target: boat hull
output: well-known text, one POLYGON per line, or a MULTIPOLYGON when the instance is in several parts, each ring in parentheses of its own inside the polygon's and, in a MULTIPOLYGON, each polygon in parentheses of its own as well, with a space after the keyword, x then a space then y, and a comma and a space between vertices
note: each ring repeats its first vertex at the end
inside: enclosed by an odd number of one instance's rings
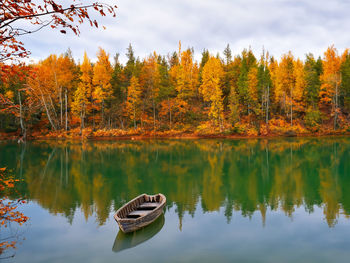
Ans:
POLYGON ((138 218, 133 219, 127 218, 121 218, 120 214, 123 209, 128 209, 128 207, 132 206, 133 203, 140 203, 143 198, 154 198, 158 195, 154 196, 150 196, 145 194, 134 199, 128 203, 118 210, 114 217, 119 226, 119 227, 124 233, 128 233, 136 231, 154 222, 159 216, 163 214, 163 210, 166 203, 166 199, 164 195, 160 194, 159 193, 161 202, 160 203, 155 209, 151 211, 147 214, 138 218))

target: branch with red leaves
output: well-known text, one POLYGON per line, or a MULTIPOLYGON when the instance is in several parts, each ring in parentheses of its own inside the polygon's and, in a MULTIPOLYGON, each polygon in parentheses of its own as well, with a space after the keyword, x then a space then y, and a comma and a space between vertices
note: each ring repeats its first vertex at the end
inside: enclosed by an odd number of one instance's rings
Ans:
MULTIPOLYGON (((22 213, 17 211, 18 205, 26 203, 26 201, 20 198, 14 201, 9 200, 6 195, 10 190, 14 190, 16 179, 14 179, 6 173, 6 168, 0 168, 0 196, 3 196, 0 199, 0 230, 2 226, 3 227, 7 228, 10 223, 13 222, 17 223, 21 225, 26 222, 29 218, 22 213)), ((16 241, 12 240, 17 238, 15 237, 11 236, 4 239, 0 239, 0 254, 3 254, 6 249, 12 248, 12 249, 16 248, 16 241)))
POLYGON ((67 29, 72 31, 74 34, 79 35, 79 25, 87 21, 92 27, 98 27, 98 22, 91 18, 88 11, 92 8, 102 16, 106 16, 106 12, 110 14, 114 17, 116 16, 116 10, 117 6, 113 6, 103 3, 95 2, 83 5, 80 1, 75 0, 71 0, 72 4, 65 6, 59 4, 52 0, 42 0, 38 1, 24 0, 2 0, 0 7, 0 62, 21 58, 28 56, 29 52, 24 46, 23 42, 17 40, 20 36, 37 32, 43 28, 49 26, 54 29, 59 29, 61 33, 65 34, 67 29), (26 21, 31 28, 23 28, 23 23, 19 24, 20 21, 26 21))
POLYGON ((10 113, 18 117, 19 107, 20 106, 13 103, 13 102, 4 96, 0 93, 0 112, 5 112, 10 113))
POLYGON ((19 204, 26 203, 26 201, 20 198, 14 201, 7 199, 6 195, 10 190, 14 190, 15 184, 18 180, 8 176, 6 172, 6 168, 0 168, 0 195, 3 198, 0 198, 0 226, 8 227, 7 226, 9 222, 16 222, 20 224, 20 225, 27 221, 28 217, 24 216, 21 212, 17 211, 16 210, 19 204))

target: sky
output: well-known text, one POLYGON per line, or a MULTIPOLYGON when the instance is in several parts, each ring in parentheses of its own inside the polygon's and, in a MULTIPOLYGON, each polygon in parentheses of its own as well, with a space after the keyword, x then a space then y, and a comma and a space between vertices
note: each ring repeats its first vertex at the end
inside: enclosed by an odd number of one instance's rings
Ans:
POLYGON ((118 5, 117 18, 96 16, 100 24, 106 26, 107 30, 92 28, 85 23, 81 28, 81 34, 78 38, 73 33, 61 34, 57 31, 47 28, 37 33, 25 36, 21 39, 32 53, 30 58, 36 61, 42 59, 53 53, 58 54, 63 53, 70 47, 76 60, 82 60, 84 50, 94 62, 98 47, 104 48, 111 55, 111 60, 116 53, 120 53, 120 62, 126 63, 126 49, 131 42, 136 54, 141 59, 155 51, 163 56, 178 50, 178 41, 182 41, 182 48, 193 47, 195 51, 195 58, 200 61, 201 53, 205 47, 214 55, 223 51, 228 43, 234 55, 238 55, 245 48, 251 47, 255 55, 259 57, 263 48, 273 55, 278 58, 283 54, 291 51, 297 57, 304 59, 306 53, 310 52, 317 56, 322 55, 329 45, 333 44, 341 52, 350 46, 349 30, 350 26, 350 17, 348 13, 350 9, 350 1, 346 0, 116 0, 105 0, 105 2, 118 5))

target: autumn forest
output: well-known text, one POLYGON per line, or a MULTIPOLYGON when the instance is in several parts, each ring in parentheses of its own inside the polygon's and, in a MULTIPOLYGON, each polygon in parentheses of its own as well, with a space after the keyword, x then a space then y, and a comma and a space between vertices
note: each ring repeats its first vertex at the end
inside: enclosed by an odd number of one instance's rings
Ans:
POLYGON ((348 262, 350 257, 350 190, 350 48, 348 35, 350 2, 342 0, 298 1, 209 1, 75 0, 67 1, 45 0, 0 0, 0 260, 23 262, 331 262, 348 262))
POLYGON ((292 53, 288 52, 278 59, 263 50, 260 57, 256 57, 250 49, 245 49, 238 55, 234 55, 228 44, 222 55, 218 54, 214 56, 207 50, 203 51, 199 62, 194 60, 194 50, 190 48, 183 50, 180 42, 178 51, 162 56, 155 52, 144 58, 137 58, 131 44, 127 49, 127 61, 125 65, 119 63, 119 53, 112 57, 101 48, 98 49, 96 62, 92 63, 86 52, 81 62, 74 61, 70 50, 60 55, 55 54, 37 63, 26 65, 14 65, 1 72, 0 95, 1 102, 0 129, 3 135, 13 134, 24 136, 118 136, 132 134, 174 135, 184 133, 203 135, 218 134, 228 135, 232 134, 254 136, 275 134, 286 135, 314 133, 327 134, 337 132, 345 133, 349 131, 350 95, 350 52, 346 49, 341 55, 334 46, 330 46, 324 53, 323 57, 316 58, 310 53, 303 59, 294 57, 292 53))

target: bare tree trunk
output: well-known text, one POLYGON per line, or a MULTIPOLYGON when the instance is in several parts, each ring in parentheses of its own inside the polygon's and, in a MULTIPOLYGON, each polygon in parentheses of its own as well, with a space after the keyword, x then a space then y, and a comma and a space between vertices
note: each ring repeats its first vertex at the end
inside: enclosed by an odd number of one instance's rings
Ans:
POLYGON ((67 103, 68 105, 67 98, 67 89, 65 92, 65 129, 67 132, 68 128, 68 122, 67 107, 67 103))
POLYGON ((84 128, 84 121, 83 110, 82 108, 80 115, 81 124, 80 127, 80 135, 82 135, 82 132, 84 128))
POLYGON ((223 125, 221 116, 219 116, 219 125, 220 133, 221 133, 223 129, 223 125))
POLYGON ((291 118, 290 116, 291 122, 291 126, 293 126, 293 92, 291 87, 291 118))
POLYGON ((101 128, 104 124, 104 99, 102 99, 102 104, 101 119, 101 128))
POLYGON ((134 129, 136 129, 136 113, 135 104, 134 107, 134 129))
POLYGON ((153 126, 154 130, 155 132, 156 121, 155 106, 154 96, 152 100, 153 108, 153 115, 154 121, 153 119, 154 127, 153 126))
POLYGON ((266 106, 266 118, 265 122, 266 120, 266 125, 268 124, 269 114, 269 97, 270 99, 269 94, 269 86, 268 84, 267 91, 266 106))
MULTIPOLYGON (((63 125, 63 109, 62 92, 62 88, 60 85, 59 89, 59 93, 60 109, 60 129, 63 125)), ((55 82, 56 90, 58 90, 58 84, 57 77, 55 69, 53 69, 55 82)), ((50 98, 52 106, 53 106, 51 98, 50 98)), ((57 118, 57 115, 56 116, 57 118)))
POLYGON ((57 115, 57 113, 53 103, 51 96, 48 96, 49 98, 52 109, 56 117, 56 121, 58 116, 57 115))
POLYGON ((263 114, 266 102, 266 91, 264 87, 263 86, 263 91, 261 95, 261 119, 263 118, 263 114))
MULTIPOLYGON (((92 109, 93 113, 93 130, 95 130, 95 111, 96 110, 92 109)), ((94 106, 94 105, 93 104, 93 106, 94 106)))
POLYGON ((169 97, 168 98, 168 103, 169 117, 169 125, 171 131, 172 128, 172 117, 170 104, 169 97))
MULTIPOLYGON (((51 125, 55 131, 57 130, 56 127, 53 122, 46 103, 41 89, 39 88, 41 95, 42 101, 44 105, 47 115, 48 118, 51 125)), ((39 85, 40 87, 40 84, 39 85)))
POLYGON ((60 128, 62 128, 63 124, 63 107, 62 92, 62 87, 60 87, 60 97, 59 95, 60 99, 60 128))
POLYGON ((141 120, 140 118, 141 122, 141 127, 143 130, 144 126, 143 128, 143 122, 144 108, 144 104, 142 105, 142 109, 141 120))
POLYGON ((86 106, 84 102, 83 110, 83 114, 82 118, 83 116, 82 120, 83 126, 83 130, 85 127, 85 122, 86 110, 86 106))
POLYGON ((336 86, 335 101, 335 107, 334 122, 334 130, 336 130, 337 126, 338 110, 338 84, 336 81, 336 86))

